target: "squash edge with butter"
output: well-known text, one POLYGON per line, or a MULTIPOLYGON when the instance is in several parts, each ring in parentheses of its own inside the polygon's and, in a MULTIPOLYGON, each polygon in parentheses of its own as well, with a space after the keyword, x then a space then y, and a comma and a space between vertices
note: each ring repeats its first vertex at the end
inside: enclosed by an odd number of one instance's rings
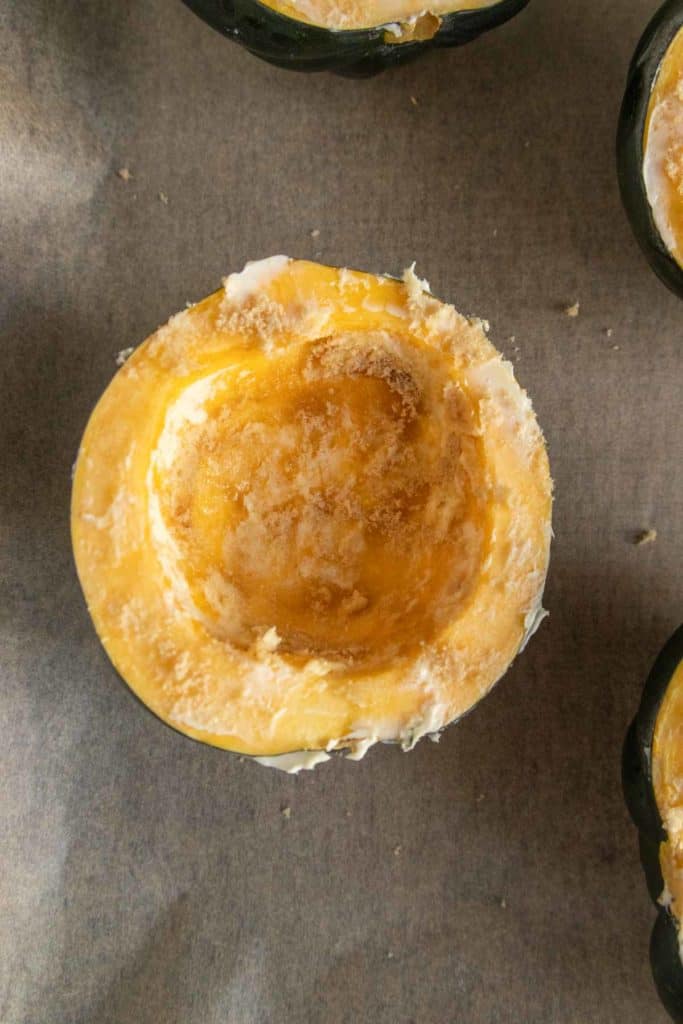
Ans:
MULTIPOLYGON (((650 944, 650 958, 653 976, 658 993, 670 1016, 679 1024, 683 1021, 683 966, 680 949, 680 920, 675 916, 671 888, 679 891, 679 903, 683 892, 683 872, 675 882, 671 872, 670 841, 664 823, 668 813, 663 795, 662 776, 658 763, 661 758, 662 741, 666 744, 663 729, 667 714, 667 696, 683 696, 683 624, 673 634, 658 655, 646 680, 639 708, 625 739, 622 764, 622 775, 624 795, 630 815, 639 832, 639 851, 649 893, 658 910, 650 944)), ((677 716, 683 727, 683 713, 677 716)), ((683 744, 678 745, 683 756, 683 744)))
POLYGON ((404 281, 273 256, 227 278, 223 289, 175 317, 140 346, 117 373, 92 414, 81 445, 73 487, 72 534, 78 572, 98 634, 127 685, 163 720, 196 739, 267 760, 292 755, 318 762, 340 747, 359 757, 374 741, 396 741, 409 749, 421 735, 434 734, 474 706, 506 669, 542 617, 541 600, 549 556, 551 484, 543 438, 528 400, 477 322, 435 299, 409 269, 404 281))

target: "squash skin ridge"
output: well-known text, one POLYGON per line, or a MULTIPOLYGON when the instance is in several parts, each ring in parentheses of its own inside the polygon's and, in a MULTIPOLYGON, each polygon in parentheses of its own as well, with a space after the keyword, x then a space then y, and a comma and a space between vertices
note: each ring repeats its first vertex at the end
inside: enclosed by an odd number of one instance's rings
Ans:
POLYGON ((667 0, 652 18, 639 42, 628 69, 626 88, 620 112, 616 145, 617 169, 621 198, 636 240, 654 272, 671 291, 683 299, 683 271, 666 246, 655 223, 647 194, 643 171, 643 141, 651 94, 661 62, 678 31, 683 27, 683 0, 667 0))
POLYGON ((659 901, 665 888, 659 858, 660 843, 667 838, 654 794, 651 755, 657 716, 671 680, 683 658, 683 624, 674 632, 657 657, 647 678, 638 711, 630 726, 624 743, 622 762, 622 781, 625 801, 630 815, 639 832, 639 853, 650 896, 658 911, 650 942, 650 960, 653 977, 660 998, 675 1024, 683 1024, 683 965, 679 951, 679 937, 678 924, 672 912, 659 901))
POLYGON ((279 67, 305 72, 329 70, 350 77, 370 77, 390 67, 410 61, 433 47, 454 47, 472 41, 485 32, 505 23, 527 6, 530 0, 498 0, 487 7, 471 10, 460 10, 440 15, 441 25, 432 39, 390 43, 386 39, 387 23, 365 28, 336 30, 298 20, 281 13, 258 0, 182 0, 188 7, 215 30, 243 46, 256 56, 279 67))

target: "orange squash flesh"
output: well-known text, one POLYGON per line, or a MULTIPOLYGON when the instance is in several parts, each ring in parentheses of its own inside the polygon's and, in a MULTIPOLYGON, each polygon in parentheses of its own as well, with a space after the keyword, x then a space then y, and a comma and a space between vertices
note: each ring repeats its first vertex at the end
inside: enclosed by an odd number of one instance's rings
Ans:
POLYGON ((436 731, 468 710, 501 676, 539 619, 550 544, 551 485, 545 447, 529 401, 477 321, 468 320, 431 296, 410 271, 402 281, 273 256, 227 278, 224 288, 174 318, 139 347, 117 373, 93 412, 82 441, 73 485, 72 534, 77 569, 97 632, 116 668, 141 700, 172 727, 215 746, 265 758, 289 752, 346 748, 357 754, 377 740, 395 740, 408 747, 422 734, 436 731))
POLYGON ((660 863, 665 884, 665 899, 670 900, 671 909, 680 923, 683 916, 683 662, 681 662, 672 676, 656 720, 652 754, 652 776, 656 802, 668 837, 660 846, 660 863))
POLYGON ((437 0, 423 5, 415 0, 263 0, 273 9, 296 20, 335 30, 359 29, 397 23, 406 30, 410 24, 422 23, 431 18, 434 23, 433 32, 420 38, 430 38, 439 27, 439 15, 460 11, 473 10, 491 6, 493 0, 437 0))
POLYGON ((670 45, 659 69, 650 98, 643 142, 645 182, 649 201, 657 228, 668 250, 679 265, 683 268, 683 29, 680 29, 670 45))

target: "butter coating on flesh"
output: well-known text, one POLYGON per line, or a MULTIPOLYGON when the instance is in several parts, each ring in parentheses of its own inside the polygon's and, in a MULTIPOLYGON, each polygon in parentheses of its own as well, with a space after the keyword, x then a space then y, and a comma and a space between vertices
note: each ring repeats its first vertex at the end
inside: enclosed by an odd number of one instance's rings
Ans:
POLYGON ((683 932, 681 926, 683 915, 683 662, 680 662, 672 678, 657 716, 652 753, 652 776, 656 802, 667 836, 660 848, 660 863, 665 886, 661 901, 677 918, 679 930, 679 948, 683 956, 683 932))
POLYGON ((430 38, 439 28, 441 16, 457 11, 474 10, 494 5, 495 0, 437 0, 422 7, 413 0, 263 0, 269 6, 281 13, 297 20, 335 30, 348 30, 384 26, 390 29, 397 42, 421 38, 430 38))
POLYGON ((551 484, 543 439, 528 398, 478 322, 435 299, 410 268, 402 281, 280 257, 253 263, 225 280, 223 289, 173 318, 134 352, 114 377, 89 420, 77 460, 72 501, 72 535, 78 572, 96 629, 111 659, 132 690, 164 721, 188 735, 214 745, 252 755, 291 772, 313 766, 337 748, 358 759, 375 741, 399 742, 405 749, 462 715, 490 689, 539 623, 550 541, 551 484))
POLYGON ((670 44, 657 75, 649 104, 643 147, 643 173, 649 202, 657 229, 667 249, 679 265, 683 268, 683 29, 680 29, 670 44))

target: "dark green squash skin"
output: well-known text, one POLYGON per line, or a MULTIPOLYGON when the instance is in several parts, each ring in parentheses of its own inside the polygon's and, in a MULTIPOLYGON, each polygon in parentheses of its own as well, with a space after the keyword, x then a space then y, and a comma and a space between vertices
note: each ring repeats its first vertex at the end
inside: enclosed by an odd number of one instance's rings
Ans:
POLYGON ((391 66, 406 62, 433 47, 457 46, 473 40, 486 31, 504 23, 524 8, 530 0, 499 0, 487 7, 469 11, 459 11, 444 15, 439 30, 432 39, 397 44, 386 42, 384 26, 352 30, 335 31, 290 18, 256 0, 184 0, 187 6, 216 30, 244 46, 255 55, 277 66, 300 71, 315 71, 328 70, 359 77, 375 74, 391 66))
POLYGON ((630 64, 626 89, 620 113, 617 140, 617 169, 622 200, 636 238, 652 268, 659 277, 674 293, 683 298, 683 270, 673 258, 661 237, 653 219, 643 175, 643 138, 651 93, 659 68, 668 48, 679 29, 683 26, 683 0, 668 0, 657 12, 645 30, 630 64))
POLYGON ((628 731, 623 750, 622 775, 625 799, 631 816, 640 833, 640 856, 652 900, 658 907, 658 915, 652 934, 650 946, 650 959, 653 976, 660 998, 673 1020, 679 1024, 683 1024, 683 965, 679 953, 677 922, 669 911, 657 903, 664 887, 659 860, 659 845, 666 837, 656 803, 652 781, 651 752, 657 715, 671 679, 683 657, 683 625, 670 639, 657 658, 647 679, 638 712, 628 731))

